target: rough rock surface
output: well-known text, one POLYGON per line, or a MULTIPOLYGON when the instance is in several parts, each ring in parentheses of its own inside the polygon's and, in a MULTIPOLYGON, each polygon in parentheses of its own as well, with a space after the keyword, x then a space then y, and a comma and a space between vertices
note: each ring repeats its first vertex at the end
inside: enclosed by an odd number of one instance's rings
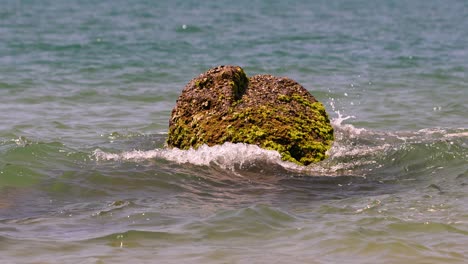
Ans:
POLYGON ((313 97, 306 89, 296 82, 286 77, 277 77, 270 75, 259 75, 248 78, 241 67, 235 66, 220 66, 211 69, 190 81, 187 85, 178 99, 169 122, 169 136, 167 142, 168 146, 182 149, 197 148, 205 143, 210 146, 226 142, 254 144, 266 149, 277 150, 285 160, 305 165, 322 160, 326 157, 325 152, 331 147, 333 140, 333 130, 324 106, 313 97))

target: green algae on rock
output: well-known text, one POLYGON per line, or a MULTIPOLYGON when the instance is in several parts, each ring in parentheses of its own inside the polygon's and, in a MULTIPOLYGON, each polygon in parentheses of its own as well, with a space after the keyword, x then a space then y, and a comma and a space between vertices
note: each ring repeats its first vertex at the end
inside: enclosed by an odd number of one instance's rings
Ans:
POLYGON ((167 142, 168 146, 182 149, 197 148, 204 144, 211 146, 227 142, 255 144, 263 148, 278 151, 284 160, 306 165, 323 160, 334 139, 333 130, 324 106, 319 102, 303 87, 295 81, 285 77, 277 77, 270 75, 258 75, 248 78, 241 67, 235 66, 217 66, 200 75, 189 82, 178 99, 169 122, 169 134, 167 142))

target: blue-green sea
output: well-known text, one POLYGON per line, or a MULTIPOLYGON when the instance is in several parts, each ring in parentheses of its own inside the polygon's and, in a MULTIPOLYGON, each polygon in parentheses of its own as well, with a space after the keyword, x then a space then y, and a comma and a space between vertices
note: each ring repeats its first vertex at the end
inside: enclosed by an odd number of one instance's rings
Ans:
POLYGON ((0 263, 352 263, 468 263, 468 2, 464 0, 356 0, 272 1, 116 0, 112 1, 0 0, 0 263), (278 153, 243 144, 231 144, 187 150, 165 148, 170 114, 183 88, 193 78, 217 65, 240 65, 248 75, 267 74, 290 77, 300 83, 325 105, 335 129, 335 141, 325 161, 305 167, 282 161, 278 153))

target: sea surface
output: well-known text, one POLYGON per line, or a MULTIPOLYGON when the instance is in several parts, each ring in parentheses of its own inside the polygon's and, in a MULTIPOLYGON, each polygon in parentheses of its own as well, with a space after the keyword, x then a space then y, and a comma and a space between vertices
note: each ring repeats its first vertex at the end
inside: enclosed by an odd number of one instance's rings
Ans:
POLYGON ((468 2, 464 0, 401 0, 233 1, 105 0, 101 1, 1 0, 0 11, 0 263, 468 263, 468 2), (214 66, 230 64, 242 66, 248 75, 271 74, 290 77, 299 82, 325 105, 334 126, 336 139, 327 160, 305 167, 282 161, 278 153, 243 144, 227 144, 185 151, 165 148, 170 113, 184 86, 193 78, 214 66))

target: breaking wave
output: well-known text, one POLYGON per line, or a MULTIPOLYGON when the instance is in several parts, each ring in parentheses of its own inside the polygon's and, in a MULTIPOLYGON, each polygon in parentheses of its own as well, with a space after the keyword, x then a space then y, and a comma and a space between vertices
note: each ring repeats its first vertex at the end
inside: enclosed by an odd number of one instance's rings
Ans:
POLYGON ((331 149, 327 152, 328 158, 321 162, 307 166, 302 166, 282 160, 280 155, 277 151, 263 149, 255 145, 240 143, 231 143, 227 142, 222 145, 210 146, 204 145, 197 149, 183 150, 175 148, 161 148, 150 150, 135 150, 116 153, 110 153, 97 149, 93 152, 93 156, 97 162, 106 161, 143 162, 148 160, 161 159, 179 164, 190 164, 200 166, 218 166, 223 169, 238 170, 245 170, 254 167, 263 167, 275 170, 279 169, 297 173, 314 175, 339 176, 345 175, 354 176, 365 176, 376 169, 398 163, 404 163, 405 157, 416 155, 416 162, 423 162, 428 159, 449 155, 465 160, 468 156, 466 149, 468 134, 468 129, 464 128, 456 129, 446 129, 438 128, 415 131, 402 131, 390 132, 376 131, 357 127, 343 122, 354 117, 350 116, 344 117, 338 112, 338 116, 331 121, 335 131, 335 141, 331 149))

